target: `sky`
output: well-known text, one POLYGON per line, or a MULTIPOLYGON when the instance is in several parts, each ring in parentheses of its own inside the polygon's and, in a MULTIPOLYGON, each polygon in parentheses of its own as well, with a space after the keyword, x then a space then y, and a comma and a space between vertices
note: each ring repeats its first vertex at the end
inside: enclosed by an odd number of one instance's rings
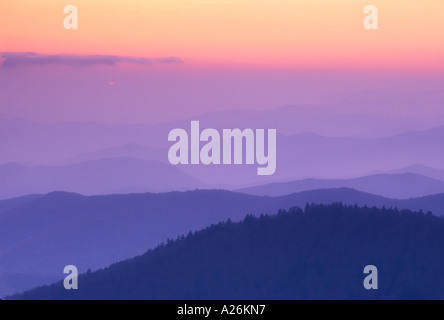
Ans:
POLYGON ((126 1, 108 0, 0 0, 0 118, 20 117, 41 121, 94 121, 115 123, 158 122, 223 109, 261 109, 293 104, 327 104, 340 109, 351 108, 360 112, 400 114, 415 117, 419 115, 442 115, 444 67, 444 1, 440 0, 364 0, 130 0, 126 1), (79 30, 66 30, 63 25, 65 15, 63 9, 70 3, 78 8, 79 30), (378 30, 364 30, 364 7, 370 3, 378 8, 378 30), (420 106, 411 102, 428 100, 420 106), (361 101, 375 101, 370 104, 361 101))
POLYGON ((374 0, 370 2, 366 0, 240 0, 130 0, 126 1, 110 0, 40 0, 1 0, 0 5, 0 41, 2 51, 32 51, 46 53, 108 54, 131 56, 178 56, 187 61, 247 64, 274 67, 357 67, 374 66, 382 68, 406 67, 421 68, 443 68, 444 41, 440 41, 444 32, 443 20, 444 0, 374 0), (69 4, 77 5, 79 13, 79 30, 69 32, 63 28, 63 7, 69 4), (370 32, 363 28, 364 7, 369 4, 375 5, 379 11, 379 32, 370 32))

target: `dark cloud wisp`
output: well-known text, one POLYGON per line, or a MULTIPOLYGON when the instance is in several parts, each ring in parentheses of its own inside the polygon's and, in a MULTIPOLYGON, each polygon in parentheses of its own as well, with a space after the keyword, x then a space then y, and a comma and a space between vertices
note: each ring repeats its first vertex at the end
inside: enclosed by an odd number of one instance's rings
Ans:
POLYGON ((1 68, 11 68, 23 66, 63 65, 77 67, 87 67, 99 65, 103 65, 112 66, 118 63, 127 63, 141 65, 148 65, 156 63, 164 63, 168 64, 177 63, 184 63, 181 59, 174 57, 170 57, 154 59, 139 57, 113 56, 114 55, 51 55, 28 52, 4 52, 0 54, 1 58, 0 63, 1 68))

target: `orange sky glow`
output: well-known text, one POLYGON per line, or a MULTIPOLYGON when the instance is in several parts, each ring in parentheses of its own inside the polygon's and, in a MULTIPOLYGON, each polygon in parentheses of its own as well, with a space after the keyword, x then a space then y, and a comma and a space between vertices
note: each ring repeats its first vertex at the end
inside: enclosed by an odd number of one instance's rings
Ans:
POLYGON ((444 1, 436 0, 265 0, 86 0, 0 0, 0 52, 22 52, 29 51, 50 54, 103 54, 145 57, 179 57, 188 63, 271 67, 276 68, 318 68, 411 69, 444 70, 444 1), (364 15, 363 10, 368 3, 377 6, 379 11, 379 30, 365 30, 363 26, 364 15), (64 15, 63 10, 67 4, 76 5, 79 11, 79 30, 65 30, 63 26, 64 15))

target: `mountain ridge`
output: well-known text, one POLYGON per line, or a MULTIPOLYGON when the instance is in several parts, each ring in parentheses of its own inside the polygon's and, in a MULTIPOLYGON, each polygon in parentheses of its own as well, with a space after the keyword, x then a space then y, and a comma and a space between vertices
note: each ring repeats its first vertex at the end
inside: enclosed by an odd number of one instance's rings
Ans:
POLYGON ((349 179, 307 179, 284 182, 278 182, 238 189, 235 191, 256 195, 280 196, 297 192, 312 190, 331 188, 352 188, 360 191, 383 196, 394 199, 403 199, 416 198, 429 195, 444 193, 444 181, 430 178, 414 173, 408 173, 388 174, 377 174, 361 177, 349 179))
MULTIPOLYGON (((349 205, 369 206, 430 211, 439 216, 443 216, 444 194, 409 200, 395 200, 369 194, 346 188, 337 188, 302 192, 279 197, 255 196, 224 190, 198 190, 179 192, 86 196, 73 193, 55 192, 39 196, 31 201, 27 201, 0 212, 0 269, 5 274, 24 274, 33 275, 44 274, 51 277, 63 277, 62 270, 67 265, 76 265, 82 273, 90 268, 94 270, 140 254, 169 238, 204 228, 209 225, 230 219, 235 222, 243 219, 247 215, 273 214, 279 210, 294 207, 304 207, 307 203, 328 204, 339 202, 349 205)), ((0 288, 0 296, 14 293, 13 288, 0 288)), ((4 205, 4 201, 0 201, 0 208, 4 205)))
POLYGON ((0 194, 0 198, 4 199, 29 194, 41 194, 59 190, 90 195, 97 194, 148 192, 157 192, 168 191, 172 189, 183 190, 205 186, 199 180, 186 174, 177 167, 154 160, 142 160, 126 157, 113 157, 72 164, 56 166, 25 166, 13 163, 0 166, 0 180, 4 181, 0 194))
POLYGON ((65 290, 61 282, 31 290, 7 298, 12 299, 159 299, 175 300, 228 299, 336 299, 439 299, 443 297, 444 276, 442 269, 444 262, 440 247, 444 242, 444 220, 433 216, 406 210, 380 209, 339 204, 326 205, 307 205, 304 210, 297 208, 281 210, 275 215, 247 216, 240 222, 225 221, 162 243, 138 256, 115 263, 104 269, 79 275, 79 290, 65 290), (363 290, 363 268, 370 263, 376 266, 384 276, 379 278, 378 290, 363 290))

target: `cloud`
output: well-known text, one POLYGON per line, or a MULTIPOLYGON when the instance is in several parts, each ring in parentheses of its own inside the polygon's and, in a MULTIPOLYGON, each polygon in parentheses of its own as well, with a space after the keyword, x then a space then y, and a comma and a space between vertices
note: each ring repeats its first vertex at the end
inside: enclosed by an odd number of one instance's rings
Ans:
POLYGON ((11 68, 23 66, 61 65, 77 67, 87 67, 99 65, 103 65, 112 66, 118 63, 127 63, 139 65, 148 65, 156 63, 164 63, 168 64, 177 63, 184 63, 181 59, 174 57, 170 57, 154 59, 139 57, 113 56, 114 55, 52 55, 29 52, 2 52, 0 55, 0 68, 11 68))

